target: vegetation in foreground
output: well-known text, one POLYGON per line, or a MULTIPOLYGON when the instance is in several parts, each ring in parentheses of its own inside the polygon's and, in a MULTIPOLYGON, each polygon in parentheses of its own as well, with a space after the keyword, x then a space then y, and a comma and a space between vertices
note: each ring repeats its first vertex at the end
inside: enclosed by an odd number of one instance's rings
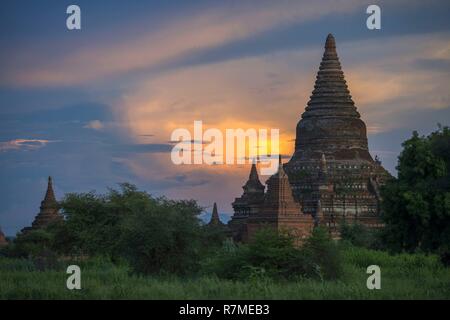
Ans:
POLYGON ((198 217, 202 210, 194 200, 178 201, 153 197, 129 184, 122 184, 120 190, 110 190, 107 194, 85 193, 67 195, 61 204, 66 219, 47 228, 19 235, 15 241, 0 251, 0 298, 7 299, 19 298, 48 299, 56 298, 125 299, 137 298, 154 299, 250 299, 254 298, 295 299, 364 299, 368 298, 399 299, 450 299, 450 228, 450 130, 444 127, 426 137, 419 137, 416 133, 404 143, 404 150, 399 158, 399 178, 391 181, 382 189, 385 227, 381 232, 373 232, 360 225, 342 226, 341 234, 344 239, 339 244, 332 241, 325 230, 317 227, 310 238, 299 248, 293 244, 298 240, 288 232, 278 234, 264 229, 247 244, 238 244, 228 241, 225 230, 202 224, 198 217), (82 267, 82 291, 69 291, 66 287, 66 268, 71 262, 82 267), (366 268, 370 265, 378 265, 381 269, 381 290, 368 290, 366 268))
POLYGON ((104 258, 95 258, 83 261, 74 261, 82 268, 82 289, 70 291, 66 287, 67 276, 64 268, 72 262, 66 261, 52 270, 40 271, 31 260, 22 259, 0 258, 0 299, 450 299, 450 269, 443 267, 437 256, 427 256, 420 254, 401 254, 392 256, 384 252, 354 247, 348 245, 342 248, 343 262, 343 273, 339 280, 330 280, 300 277, 288 280, 275 280, 260 273, 257 273, 245 280, 229 280, 210 275, 200 275, 193 277, 167 276, 142 276, 130 272, 130 268, 124 263, 114 263, 104 258), (366 286, 367 275, 366 269, 369 264, 378 264, 381 269, 381 290, 368 290, 366 286))

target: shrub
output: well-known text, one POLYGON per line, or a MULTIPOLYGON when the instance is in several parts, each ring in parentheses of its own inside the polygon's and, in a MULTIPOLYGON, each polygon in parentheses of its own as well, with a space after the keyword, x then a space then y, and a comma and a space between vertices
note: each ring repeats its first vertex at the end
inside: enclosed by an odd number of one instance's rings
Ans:
POLYGON ((342 240, 351 244, 358 247, 362 247, 381 250, 386 248, 383 242, 383 237, 386 231, 382 229, 371 229, 360 223, 349 224, 343 223, 340 227, 340 232, 342 240))
POLYGON ((309 264, 314 267, 309 271, 316 273, 319 277, 327 279, 337 279, 342 273, 342 260, 339 246, 331 239, 328 230, 320 227, 314 229, 311 236, 306 241, 302 249, 309 262, 309 264))
POLYGON ((247 244, 234 244, 229 241, 225 242, 223 247, 213 258, 209 258, 203 262, 203 272, 212 273, 221 278, 232 279, 249 279, 257 277, 264 277, 282 279, 291 279, 299 277, 337 278, 341 273, 339 249, 330 238, 327 233, 317 229, 302 247, 295 246, 298 239, 288 232, 279 232, 269 229, 262 229, 256 233, 253 239, 247 244))
POLYGON ((44 229, 40 230, 33 230, 26 233, 19 234, 15 241, 7 247, 3 254, 8 257, 19 258, 27 258, 34 265, 36 269, 42 271, 51 269, 55 269, 59 267, 58 256, 53 247, 54 239, 53 234, 44 229))

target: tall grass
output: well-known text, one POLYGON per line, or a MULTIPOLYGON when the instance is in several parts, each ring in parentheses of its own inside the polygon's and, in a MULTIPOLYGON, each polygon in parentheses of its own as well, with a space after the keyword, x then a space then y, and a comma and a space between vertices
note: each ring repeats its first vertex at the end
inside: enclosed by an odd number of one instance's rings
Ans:
POLYGON ((436 256, 427 256, 419 254, 403 254, 392 256, 384 252, 352 247, 344 247, 344 275, 337 281, 315 280, 303 278, 287 281, 276 281, 263 277, 252 278, 245 281, 222 280, 211 276, 202 276, 185 278, 164 276, 156 277, 144 277, 131 274, 125 263, 113 263, 105 258, 96 258, 83 261, 62 262, 55 270, 39 271, 30 260, 0 258, 0 299, 450 299, 450 269, 443 267, 436 256), (79 265, 82 271, 82 289, 70 291, 66 287, 67 275, 64 268, 73 263, 79 265), (366 286, 366 267, 372 264, 380 265, 381 271, 381 290, 368 290, 366 286))

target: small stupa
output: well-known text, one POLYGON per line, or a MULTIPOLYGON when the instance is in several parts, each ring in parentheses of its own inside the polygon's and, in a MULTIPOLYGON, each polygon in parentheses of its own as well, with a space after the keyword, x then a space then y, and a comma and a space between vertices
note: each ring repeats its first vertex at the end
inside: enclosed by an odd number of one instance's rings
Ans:
POLYGON ((224 225, 221 221, 218 213, 217 204, 215 203, 214 202, 213 209, 210 221, 208 224, 208 225, 217 226, 224 226, 224 225))
POLYGON ((52 179, 49 175, 48 180, 48 184, 46 193, 43 201, 41 202, 40 211, 36 216, 33 222, 31 227, 24 228, 21 232, 26 232, 31 230, 42 229, 46 227, 50 224, 57 221, 62 221, 63 217, 59 211, 59 206, 54 194, 52 183, 52 179))

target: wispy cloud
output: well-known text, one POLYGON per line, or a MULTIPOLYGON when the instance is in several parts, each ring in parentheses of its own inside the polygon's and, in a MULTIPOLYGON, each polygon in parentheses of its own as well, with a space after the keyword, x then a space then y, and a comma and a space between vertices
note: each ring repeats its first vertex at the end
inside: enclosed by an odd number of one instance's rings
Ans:
POLYGON ((84 124, 84 128, 87 128, 96 130, 100 130, 104 128, 105 127, 103 123, 99 120, 91 120, 93 121, 89 121, 85 126, 84 124))
POLYGON ((0 142, 0 152, 15 150, 21 150, 25 151, 36 150, 46 146, 48 143, 57 142, 59 142, 55 140, 32 139, 16 139, 12 140, 3 142, 0 142))
POLYGON ((205 10, 194 15, 169 21, 157 28, 139 35, 129 34, 124 41, 104 42, 90 43, 88 47, 75 48, 74 52, 49 61, 45 54, 41 57, 34 55, 32 59, 39 60, 35 67, 22 68, 18 65, 3 71, 0 77, 0 83, 36 86, 55 86, 80 84, 97 79, 135 70, 159 66, 175 60, 187 54, 241 40, 264 32, 271 29, 321 18, 332 13, 336 14, 355 11, 362 6, 357 0, 326 0, 321 2, 299 1, 259 1, 258 5, 224 6, 205 10))

